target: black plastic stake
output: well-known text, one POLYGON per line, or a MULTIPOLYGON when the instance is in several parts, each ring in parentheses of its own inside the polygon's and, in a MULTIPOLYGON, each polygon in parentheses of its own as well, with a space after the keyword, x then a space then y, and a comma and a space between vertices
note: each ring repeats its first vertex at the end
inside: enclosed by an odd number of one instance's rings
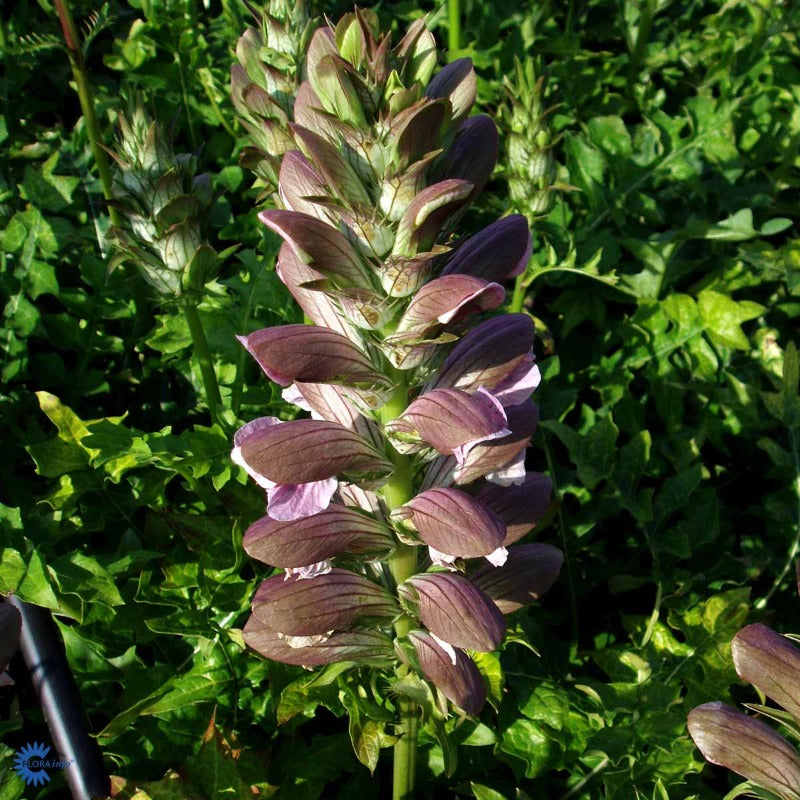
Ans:
POLYGON ((20 647, 46 720, 52 741, 61 760, 72 762, 63 772, 74 800, 93 800, 97 798, 107 798, 110 794, 110 779, 97 742, 91 737, 78 690, 70 669, 62 639, 49 610, 20 600, 11 595, 4 600, 18 609, 22 617, 20 647))

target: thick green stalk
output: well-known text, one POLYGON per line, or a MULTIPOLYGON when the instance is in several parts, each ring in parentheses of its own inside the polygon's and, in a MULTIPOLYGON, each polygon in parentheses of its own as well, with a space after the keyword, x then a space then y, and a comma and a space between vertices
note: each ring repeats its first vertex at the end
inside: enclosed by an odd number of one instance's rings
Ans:
POLYGON ((461 48, 461 21, 460 0, 448 0, 448 59, 453 60, 456 54, 461 48))
MULTIPOLYGON (((103 147, 103 139, 95 109, 94 97, 82 53, 80 37, 73 18, 68 0, 55 0, 55 7, 60 19, 64 38, 69 57, 93 156, 98 172, 104 197, 108 201, 113 200, 112 175, 108 156, 103 147)), ((109 208, 111 223, 117 227, 123 221, 116 209, 109 208)))
MULTIPOLYGON (((403 505, 413 498, 412 472, 410 458, 392 448, 391 457, 395 468, 390 478, 381 491, 387 507, 390 511, 403 505)), ((381 410, 381 419, 384 424, 389 423, 405 411, 408 404, 408 392, 404 372, 394 369, 392 376, 396 383, 396 388, 381 410)), ((417 564, 415 547, 399 544, 396 552, 389 560, 390 571, 396 583, 400 583, 415 573, 417 564)))
POLYGON ((508 313, 518 313, 522 311, 525 297, 529 284, 527 280, 528 276, 527 270, 516 277, 514 287, 512 298, 508 307, 508 313))
POLYGON ((401 721, 399 728, 400 737, 394 747, 393 800, 413 800, 414 794, 418 724, 418 715, 412 700, 401 700, 399 704, 400 709, 401 721))
POLYGON ((207 403, 212 424, 218 422, 218 410, 221 403, 221 397, 210 351, 198 310, 196 302, 187 297, 182 303, 185 316, 191 335, 194 352, 200 368, 207 403))
MULTIPOLYGON (((418 723, 418 710, 412 701, 404 699, 399 701, 399 722, 397 728, 398 740, 394 747, 393 800, 412 800, 414 792, 418 723)), ((391 457, 395 467, 392 475, 382 491, 383 498, 389 510, 397 509, 413 498, 413 478, 410 458, 392 449, 391 457)), ((389 561, 389 568, 395 583, 399 584, 417 572, 417 548, 400 543, 389 561)), ((403 371, 395 370, 391 376, 396 382, 396 389, 381 410, 381 419, 385 424, 399 416, 408 406, 408 392, 403 371)), ((398 637, 406 636, 413 626, 413 619, 404 615, 394 625, 398 637)))

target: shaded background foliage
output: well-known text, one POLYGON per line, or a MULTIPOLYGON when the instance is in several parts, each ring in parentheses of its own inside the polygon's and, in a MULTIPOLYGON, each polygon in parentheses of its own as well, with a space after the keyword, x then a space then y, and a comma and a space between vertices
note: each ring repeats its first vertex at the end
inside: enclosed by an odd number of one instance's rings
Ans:
MULTIPOLYGON (((685 713, 698 702, 742 697, 729 657, 729 639, 746 620, 766 620, 780 630, 800 630, 790 571, 799 537, 797 322, 800 311, 800 81, 797 37, 800 13, 792 4, 697 2, 595 2, 464 3, 459 54, 473 57, 479 76, 479 110, 495 115, 505 142, 502 77, 512 74, 514 58, 537 57, 548 71, 559 180, 575 189, 560 193, 548 217, 534 220, 533 278, 526 302, 539 327, 541 425, 528 466, 551 471, 561 503, 537 539, 560 545, 567 556, 563 578, 540 607, 516 619, 541 655, 511 643, 502 654, 504 684, 493 653, 481 659, 495 709, 458 728, 459 768, 453 783, 442 775, 449 755, 428 741, 421 754, 420 796, 719 799, 730 778, 704 766, 685 730, 685 713)), ((251 177, 236 164, 246 138, 229 105, 228 68, 248 15, 236 2, 133 2, 104 5, 90 27, 87 57, 108 145, 124 99, 139 91, 162 122, 173 120, 177 150, 195 151, 218 191, 208 232, 221 246, 241 242, 200 306, 221 384, 225 426, 210 426, 184 316, 154 296, 133 268, 106 271, 105 215, 56 18, 46 0, 4 7, 0 187, 0 248, 3 301, 0 496, 3 529, 0 589, 55 609, 92 723, 114 772, 158 797, 246 796, 254 784, 265 797, 379 797, 386 778, 382 764, 373 780, 351 753, 347 715, 351 687, 335 681, 312 683, 299 670, 264 662, 243 650, 238 636, 259 569, 242 557, 241 532, 263 509, 263 500, 229 464, 230 433, 238 420, 290 412, 245 359, 233 334, 301 318, 272 272, 277 242, 256 223, 251 177)), ((47 734, 17 661, 18 692, 1 695, 0 798, 23 797, 23 783, 10 776, 14 748, 47 734)), ((516 167, 505 156, 471 218, 475 226, 510 208, 506 183, 516 167)), ((447 11, 442 5, 396 2, 377 7, 385 25, 428 13, 438 40, 447 41, 447 11)), ((350 5, 330 2, 313 9, 334 19, 350 5)), ((76 3, 75 17, 87 20, 94 6, 76 3)), ((57 776, 45 796, 64 792, 57 776)))

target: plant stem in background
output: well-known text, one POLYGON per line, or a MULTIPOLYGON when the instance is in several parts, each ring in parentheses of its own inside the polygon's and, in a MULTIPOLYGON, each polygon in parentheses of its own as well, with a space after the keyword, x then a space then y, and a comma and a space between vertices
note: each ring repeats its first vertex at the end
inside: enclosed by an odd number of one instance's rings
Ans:
MULTIPOLYGON (((397 730, 399 738, 394 748, 393 800, 407 800, 413 797, 414 792, 418 715, 414 702, 404 699, 399 701, 399 724, 397 730)), ((395 469, 381 493, 389 511, 396 509, 408 502, 414 495, 410 458, 393 449, 391 456, 395 469)), ((415 574, 417 570, 417 549, 399 542, 396 550, 389 560, 388 565, 396 586, 415 574)), ((408 404, 408 393, 404 372, 393 369, 393 379, 397 382, 395 390, 381 411, 381 421, 385 424, 395 419, 405 411, 408 404)), ((395 625, 398 637, 405 637, 414 625, 411 617, 403 615, 395 625)))
POLYGON ((566 524, 563 512, 560 489, 556 478, 555 463, 547 437, 543 437, 543 445, 548 467, 553 483, 553 496, 557 504, 557 517, 562 549, 566 571, 567 585, 569 596, 572 641, 579 642, 579 627, 577 601, 574 579, 572 559, 566 524))
POLYGON ((764 610, 773 595, 778 589, 794 563, 800 551, 800 447, 796 430, 789 426, 788 435, 792 460, 794 467, 794 490, 796 506, 795 535, 783 566, 780 572, 774 580, 767 594, 754 603, 754 608, 758 610, 764 610))
POLYGON ((460 0, 448 0, 448 59, 452 61, 457 53, 461 48, 461 21, 460 0))
MULTIPOLYGON (((60 19, 66 47, 69 55, 84 120, 86 125, 90 145, 100 179, 104 197, 108 201, 113 200, 112 185, 112 175, 108 157, 102 145, 103 139, 95 109, 93 94, 81 47, 80 35, 77 29, 67 0, 55 0, 55 7, 60 19)), ((116 209, 110 208, 109 213, 112 225, 121 225, 121 217, 116 209)))
POLYGON ((201 373, 207 403, 212 424, 217 423, 218 419, 218 409, 221 404, 221 399, 217 380, 210 351, 196 303, 188 298, 184 298, 183 307, 185 316, 191 335, 194 350, 201 373))
POLYGON ((635 82, 640 72, 645 49, 648 42, 657 8, 657 0, 645 0, 640 9, 640 14, 638 22, 636 40, 631 57, 627 78, 628 94, 632 96, 635 82))
POLYGON ((772 13, 774 5, 774 0, 756 0, 756 2, 749 4, 749 9, 754 19, 752 46, 753 52, 758 52, 765 41, 767 32, 766 25, 768 19, 772 13))
POLYGON ((184 69, 180 51, 177 50, 174 57, 178 70, 180 81, 182 102, 184 107, 187 121, 190 140, 194 152, 198 151, 198 143, 197 136, 189 103, 184 69))

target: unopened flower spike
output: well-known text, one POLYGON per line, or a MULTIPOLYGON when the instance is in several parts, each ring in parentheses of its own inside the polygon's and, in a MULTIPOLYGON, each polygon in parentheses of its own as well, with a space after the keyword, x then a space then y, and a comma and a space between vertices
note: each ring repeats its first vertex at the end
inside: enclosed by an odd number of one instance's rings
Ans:
POLYGON ((112 228, 109 237, 117 249, 110 267, 126 261, 136 264, 147 282, 163 297, 172 298, 193 292, 199 294, 216 273, 226 253, 218 255, 207 240, 208 217, 214 197, 209 174, 197 174, 197 158, 190 153, 175 153, 170 135, 159 122, 148 115, 139 97, 131 101, 126 115, 120 115, 117 149, 110 152, 116 164, 113 180, 114 204, 126 225, 112 228))
POLYGON ((271 0, 262 11, 247 4, 257 24, 243 32, 236 46, 236 61, 231 68, 231 96, 234 107, 248 133, 248 143, 241 154, 240 163, 255 174, 258 186, 262 188, 261 199, 276 190, 282 155, 294 146, 289 124, 291 120, 295 96, 301 80, 302 65, 308 41, 316 23, 308 17, 305 0, 271 0))
POLYGON ((508 130, 509 191, 513 205, 531 220, 548 215, 555 201, 557 164, 554 153, 554 148, 559 138, 553 131, 550 118, 557 106, 546 106, 548 77, 546 72, 538 68, 534 59, 529 58, 522 62, 516 58, 513 78, 505 77, 504 84, 508 97, 508 105, 505 111, 505 120, 508 130))
POLYGON ((117 152, 109 151, 117 164, 113 180, 114 206, 126 224, 110 228, 109 237, 116 249, 109 267, 125 262, 135 264, 147 282, 165 302, 179 300, 188 326, 212 422, 216 422, 221 399, 212 359, 198 307, 204 296, 206 285, 214 279, 225 258, 235 250, 234 246, 217 253, 207 239, 209 216, 214 199, 211 178, 208 174, 197 174, 197 158, 193 154, 175 153, 171 136, 158 121, 148 116, 140 97, 130 102, 127 115, 121 115, 117 152))

